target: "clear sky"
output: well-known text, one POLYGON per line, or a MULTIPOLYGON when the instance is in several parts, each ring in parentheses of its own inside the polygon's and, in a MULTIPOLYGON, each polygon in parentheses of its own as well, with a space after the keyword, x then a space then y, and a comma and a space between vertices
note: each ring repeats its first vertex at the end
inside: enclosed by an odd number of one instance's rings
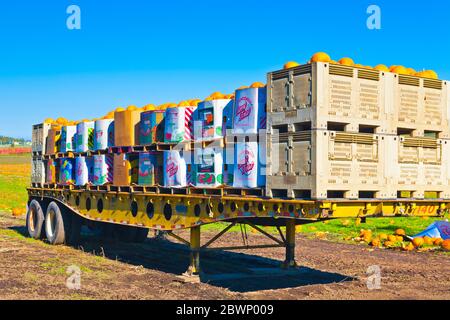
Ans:
POLYGON ((400 64, 419 69, 435 69, 443 79, 450 79, 450 2, 446 0, 408 1, 381 0, 301 1, 266 0, 252 1, 177 0, 167 1, 133 0, 120 1, 92 0, 1 1, 0 9, 0 135, 30 138, 32 124, 38 123, 48 117, 56 118, 62 116, 74 120, 99 117, 118 106, 156 104, 193 98, 204 98, 214 91, 230 93, 236 88, 257 81, 265 81, 266 72, 280 69, 287 60, 306 62, 315 51, 327 51, 335 60, 347 55, 364 65, 388 64, 400 64), (374 3, 381 8, 382 30, 368 30, 366 8, 374 3), (81 30, 70 30, 66 27, 67 7, 73 3, 81 8, 81 30))

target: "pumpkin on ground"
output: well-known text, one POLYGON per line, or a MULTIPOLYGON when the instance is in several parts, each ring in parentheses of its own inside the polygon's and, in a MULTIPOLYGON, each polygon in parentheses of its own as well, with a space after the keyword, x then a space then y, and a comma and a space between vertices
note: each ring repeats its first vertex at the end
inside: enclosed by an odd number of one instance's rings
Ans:
POLYGON ((380 240, 387 240, 388 236, 388 235, 383 233, 378 236, 380 240))
POLYGON ((406 234, 405 230, 401 229, 397 229, 395 232, 395 235, 400 236, 406 236, 406 234))
POLYGON ((441 246, 444 250, 449 251, 450 251, 450 239, 446 239, 448 240, 444 240, 441 244, 441 246))
POLYGON ((384 244, 385 247, 389 248, 394 246, 394 242, 390 241, 385 241, 384 244))
POLYGON ((423 246, 424 242, 424 239, 421 237, 417 237, 419 238, 414 238, 412 242, 415 247, 417 248, 423 246))
POLYGON ((424 238, 423 236, 424 244, 429 245, 433 245, 433 239, 431 237, 425 236, 424 238))
POLYGON ((388 237, 388 241, 391 242, 397 242, 397 237, 394 235, 389 235, 388 237))
POLYGON ((371 246, 375 247, 379 247, 381 243, 382 242, 378 239, 375 239, 371 241, 371 246))
POLYGON ((370 230, 361 229, 360 232, 359 238, 360 237, 372 236, 372 231, 370 230))

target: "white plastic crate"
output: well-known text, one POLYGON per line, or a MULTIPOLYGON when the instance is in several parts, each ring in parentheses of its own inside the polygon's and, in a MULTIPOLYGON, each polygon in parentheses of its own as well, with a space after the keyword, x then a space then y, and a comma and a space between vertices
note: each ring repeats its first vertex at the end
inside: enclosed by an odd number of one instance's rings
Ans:
POLYGON ((428 193, 436 193, 439 198, 450 199, 449 168, 449 163, 448 159, 450 155, 449 141, 444 140, 419 137, 385 137, 384 141, 386 153, 385 160, 387 169, 385 173, 386 181, 391 193, 395 194, 399 197, 401 193, 409 192, 411 197, 422 199, 426 197, 428 193))
POLYGON ((312 130, 314 131, 288 132, 277 135, 273 134, 268 150, 268 172, 266 193, 270 197, 307 198, 317 199, 336 198, 340 197, 350 199, 365 197, 384 199, 390 197, 386 189, 384 177, 384 164, 380 150, 380 136, 372 134, 359 134, 321 130, 312 130))
POLYGON ((34 184, 43 184, 46 182, 45 177, 46 167, 44 161, 39 159, 32 159, 32 161, 31 182, 34 184))
POLYGON ((34 153, 38 153, 45 154, 46 152, 46 144, 48 133, 52 125, 43 123, 44 124, 41 124, 33 125, 32 136, 32 152, 34 153))
POLYGON ((372 133, 397 135, 399 131, 406 130, 411 132, 415 136, 424 136, 427 131, 436 132, 439 138, 449 138, 450 99, 448 91, 449 81, 434 80, 379 71, 325 63, 314 63, 294 68, 268 73, 268 97, 269 125, 308 126, 313 129, 335 130, 334 126, 338 124, 348 132, 366 132, 367 128, 372 133))
POLYGON ((387 113, 385 97, 386 87, 390 85, 389 76, 379 71, 363 69, 325 63, 313 63, 295 68, 268 73, 268 98, 269 124, 276 125, 296 125, 309 122, 312 129, 332 129, 330 124, 337 123, 344 125, 347 132, 359 132, 360 125, 373 127, 375 133, 387 133, 387 113))
POLYGON ((389 124, 389 131, 395 132, 399 128, 412 130, 412 134, 419 137, 424 136, 427 131, 436 132, 439 138, 449 138, 449 116, 450 98, 448 92, 448 82, 439 80, 421 78, 402 75, 393 75, 393 94, 386 97, 387 101, 392 106, 391 110, 392 115, 389 124))

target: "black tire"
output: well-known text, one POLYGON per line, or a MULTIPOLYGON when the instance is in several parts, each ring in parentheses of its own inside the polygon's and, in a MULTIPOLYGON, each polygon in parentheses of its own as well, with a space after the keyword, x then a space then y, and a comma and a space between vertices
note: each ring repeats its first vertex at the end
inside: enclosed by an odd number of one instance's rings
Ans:
POLYGON ((44 214, 42 208, 41 204, 36 200, 32 200, 29 206, 26 219, 26 226, 30 237, 36 239, 42 239, 43 235, 44 214))
POLYGON ((67 214, 65 214, 63 219, 63 214, 56 202, 51 202, 48 207, 45 218, 45 231, 47 239, 51 245, 60 245, 66 243, 66 235, 69 236, 68 229, 70 223, 67 218, 67 214))
POLYGON ((147 239, 149 231, 149 229, 145 228, 135 228, 137 229, 136 232, 134 242, 138 243, 142 243, 147 239))

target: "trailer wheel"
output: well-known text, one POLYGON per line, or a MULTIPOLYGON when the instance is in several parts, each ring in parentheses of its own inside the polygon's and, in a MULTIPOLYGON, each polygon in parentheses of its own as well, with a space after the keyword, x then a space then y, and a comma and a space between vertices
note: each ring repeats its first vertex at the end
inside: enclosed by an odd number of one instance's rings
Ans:
POLYGON ((41 239, 43 234, 42 228, 44 221, 44 214, 42 208, 40 204, 37 200, 32 200, 29 206, 26 219, 26 226, 30 237, 36 239, 41 239))
POLYGON ((48 207, 45 218, 45 231, 47 239, 52 245, 60 245, 65 243, 66 239, 66 234, 67 228, 70 224, 67 218, 63 220, 63 215, 59 207, 56 202, 51 202, 48 207))

